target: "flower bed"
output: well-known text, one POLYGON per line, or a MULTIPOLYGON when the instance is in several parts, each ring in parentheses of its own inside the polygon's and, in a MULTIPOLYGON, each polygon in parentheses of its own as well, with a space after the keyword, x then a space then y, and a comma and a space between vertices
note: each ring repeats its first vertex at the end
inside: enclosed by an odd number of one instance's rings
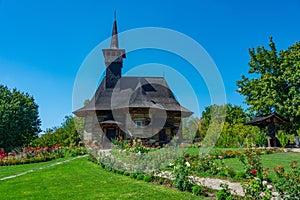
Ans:
POLYGON ((48 147, 40 147, 36 148, 28 147, 8 153, 6 153, 4 149, 0 149, 0 166, 5 166, 14 165, 25 164, 41 162, 49 161, 54 159, 71 156, 83 155, 87 153, 86 149, 82 147, 78 148, 70 148, 62 147, 58 145, 54 145, 56 146, 48 147))
POLYGON ((105 169, 117 173, 141 180, 147 177, 147 182, 153 181, 157 183, 162 183, 166 182, 173 187, 175 187, 179 190, 192 192, 195 194, 200 194, 200 188, 195 186, 196 183, 190 177, 210 177, 236 180, 240 181, 243 188, 243 194, 246 197, 240 197, 234 196, 226 184, 221 185, 221 190, 217 192, 216 199, 239 199, 243 198, 250 199, 270 199, 276 195, 283 199, 296 199, 299 197, 300 185, 300 169, 295 160, 291 165, 291 170, 286 172, 282 166, 278 166, 274 169, 277 176, 276 180, 270 178, 269 174, 269 170, 262 167, 260 155, 273 153, 279 150, 251 149, 246 150, 237 153, 232 151, 216 152, 213 154, 205 154, 195 155, 187 154, 175 147, 170 147, 165 150, 148 151, 135 153, 129 150, 114 149, 107 155, 99 153, 91 154, 90 159, 105 169), (236 172, 230 166, 226 166, 223 159, 237 157, 239 161, 243 164, 244 171, 240 172, 236 172), (166 181, 166 177, 153 176, 167 171, 173 178, 166 181), (164 160, 173 159, 173 162, 167 164, 164 160), (149 168, 149 166, 154 166, 158 165, 154 168, 149 168))

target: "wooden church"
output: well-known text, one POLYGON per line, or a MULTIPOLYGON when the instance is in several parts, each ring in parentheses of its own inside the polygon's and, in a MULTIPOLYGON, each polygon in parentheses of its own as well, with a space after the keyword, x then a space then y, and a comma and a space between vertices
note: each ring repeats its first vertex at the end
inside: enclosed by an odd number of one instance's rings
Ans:
POLYGON ((84 142, 94 142, 101 148, 109 148, 112 140, 118 138, 129 139, 136 138, 141 139, 145 145, 156 146, 166 144, 170 142, 173 136, 177 135, 180 139, 181 133, 181 126, 182 118, 191 116, 193 112, 181 106, 175 98, 164 77, 122 77, 123 60, 126 56, 125 49, 120 49, 118 40, 117 23, 114 19, 110 48, 102 50, 105 60, 106 70, 106 74, 100 85, 89 103, 83 107, 73 112, 77 116, 85 118, 84 131, 84 142))

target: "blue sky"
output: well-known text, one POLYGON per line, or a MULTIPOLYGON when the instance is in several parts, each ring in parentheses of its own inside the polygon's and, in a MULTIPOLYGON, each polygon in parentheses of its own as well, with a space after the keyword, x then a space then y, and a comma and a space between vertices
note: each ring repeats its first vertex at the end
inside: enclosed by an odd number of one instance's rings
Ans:
MULTIPOLYGON (((247 64, 249 60, 248 48, 263 45, 267 46, 270 36, 272 35, 278 49, 284 49, 300 40, 300 0, 281 1, 261 0, 241 1, 235 0, 225 1, 219 0, 203 1, 199 0, 183 1, 176 0, 128 1, 117 0, 105 1, 69 1, 51 1, 29 0, 25 1, 9 0, 0 0, 0 84, 6 85, 10 88, 15 88, 33 95, 39 105, 39 109, 43 130, 60 124, 65 116, 72 113, 72 97, 73 85, 78 71, 82 63, 89 53, 101 42, 111 35, 114 9, 117 9, 118 28, 119 32, 142 27, 159 27, 171 29, 187 35, 203 46, 217 65, 224 82, 228 102, 243 106, 243 98, 236 93, 236 80, 240 79, 241 74, 246 74, 248 70, 247 64)), ((186 71, 189 65, 175 56, 162 52, 148 50, 141 52, 129 53, 124 64, 124 72, 130 71, 132 66, 150 63, 159 63, 170 66, 182 67, 181 72, 186 72, 186 79, 194 83, 198 81, 196 93, 200 103, 200 111, 210 103, 209 95, 202 79, 186 71)), ((187 91, 176 84, 173 74, 166 69, 161 72, 159 67, 155 71, 160 74, 164 74, 170 86, 180 101, 180 96, 188 96, 187 91)), ((142 75, 144 71, 146 77, 149 69, 130 73, 130 75, 142 75)), ((183 106, 193 109, 193 105, 184 99, 183 106)), ((119 44, 122 48, 122 40, 119 44)))

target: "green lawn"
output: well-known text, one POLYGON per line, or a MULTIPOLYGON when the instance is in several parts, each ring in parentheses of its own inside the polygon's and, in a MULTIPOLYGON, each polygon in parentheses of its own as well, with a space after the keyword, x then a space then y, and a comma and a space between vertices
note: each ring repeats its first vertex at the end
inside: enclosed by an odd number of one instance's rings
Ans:
POLYGON ((17 174, 30 170, 39 170, 39 168, 50 165, 57 162, 62 161, 69 159, 70 158, 62 158, 58 159, 46 162, 43 162, 31 164, 18 165, 12 166, 0 166, 0 179, 4 177, 5 177, 17 174))
MULTIPOLYGON (((183 193, 176 190, 142 181, 138 181, 125 176, 107 172, 85 158, 81 158, 66 163, 41 170, 38 170, 32 173, 0 182, 0 199, 85 199, 198 199, 200 198, 188 193, 183 193)), ((10 175, 24 171, 40 167, 40 165, 45 165, 46 163, 35 164, 9 167, 4 167, 0 168, 2 174, 10 175)), ((47 163, 51 164, 53 161, 47 163)))

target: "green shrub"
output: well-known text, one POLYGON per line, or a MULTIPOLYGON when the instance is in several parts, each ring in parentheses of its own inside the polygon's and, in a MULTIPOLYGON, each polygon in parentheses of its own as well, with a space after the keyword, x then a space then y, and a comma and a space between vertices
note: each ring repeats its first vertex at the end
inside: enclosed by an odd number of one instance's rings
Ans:
POLYGON ((197 196, 201 195, 204 193, 202 192, 203 186, 193 186, 192 189, 192 193, 197 196))
POLYGON ((130 176, 130 173, 127 171, 125 171, 123 175, 128 176, 130 176))
POLYGON ((144 180, 146 182, 152 182, 154 178, 152 175, 145 175, 144 180))
POLYGON ((144 179, 144 175, 142 174, 138 174, 136 178, 138 180, 143 180, 144 179))
POLYGON ((189 162, 188 157, 183 157, 185 156, 181 157, 175 162, 175 166, 172 174, 173 174, 175 179, 174 181, 174 185, 178 190, 183 191, 191 191, 192 186, 193 184, 193 180, 189 177, 189 173, 191 169, 191 166, 189 162))
POLYGON ((226 172, 226 176, 230 178, 234 178, 236 174, 236 172, 232 167, 228 166, 226 166, 225 171, 226 172))
POLYGON ((165 179, 166 178, 161 177, 155 177, 157 178, 157 182, 162 185, 163 183, 164 185, 165 179))
POLYGON ((130 178, 136 179, 137 178, 137 174, 135 173, 131 173, 130 176, 130 178))
POLYGON ((66 116, 63 122, 60 127, 56 127, 51 129, 47 129, 45 134, 31 141, 30 145, 33 147, 38 147, 53 146, 57 144, 60 144, 61 146, 68 147, 73 147, 78 145, 81 140, 80 135, 77 131, 75 121, 80 119, 79 118, 70 116, 66 116))
POLYGON ((275 170, 276 176, 275 187, 279 195, 279 198, 286 199, 294 200, 298 200, 300 196, 300 178, 299 176, 300 172, 300 168, 297 164, 297 161, 295 161, 290 164, 291 170, 287 171, 286 172, 282 166, 280 166, 274 167, 274 172, 275 170))
POLYGON ((282 147, 285 148, 288 143, 289 137, 288 139, 288 135, 282 130, 279 130, 277 133, 277 137, 282 147))
POLYGON ((243 179, 246 178, 246 174, 243 172, 240 171, 236 172, 235 176, 232 178, 236 181, 238 181, 243 179))
POLYGON ((222 187, 222 190, 219 190, 217 193, 216 199, 219 200, 234 200, 233 196, 231 195, 230 190, 227 184, 223 184, 219 185, 222 187))

